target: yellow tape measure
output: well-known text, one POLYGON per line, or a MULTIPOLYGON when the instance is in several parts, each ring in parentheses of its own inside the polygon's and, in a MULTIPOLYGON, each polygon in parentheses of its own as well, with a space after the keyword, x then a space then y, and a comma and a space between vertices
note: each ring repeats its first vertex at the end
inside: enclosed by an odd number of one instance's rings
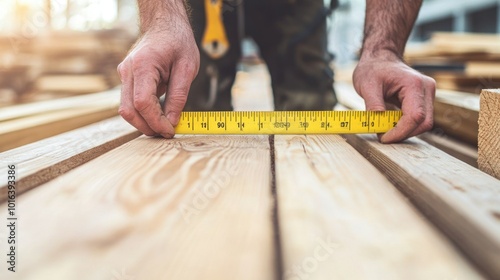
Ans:
POLYGON ((383 133, 395 127, 402 115, 402 111, 384 111, 380 112, 368 111, 223 111, 221 112, 183 112, 179 122, 175 129, 177 134, 338 134, 383 133))

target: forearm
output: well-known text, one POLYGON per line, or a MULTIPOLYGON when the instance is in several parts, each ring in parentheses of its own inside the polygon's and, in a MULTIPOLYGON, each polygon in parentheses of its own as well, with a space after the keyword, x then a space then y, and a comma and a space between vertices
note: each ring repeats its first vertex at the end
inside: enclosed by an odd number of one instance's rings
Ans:
POLYGON ((148 31, 159 29, 161 30, 164 26, 168 26, 179 20, 187 22, 189 25, 188 11, 185 0, 137 0, 139 10, 140 22, 140 29, 142 34, 148 31))
POLYGON ((366 0, 366 9, 364 38, 362 52, 362 57, 371 57, 388 54, 401 58, 403 55, 406 43, 419 11, 423 0, 366 0))

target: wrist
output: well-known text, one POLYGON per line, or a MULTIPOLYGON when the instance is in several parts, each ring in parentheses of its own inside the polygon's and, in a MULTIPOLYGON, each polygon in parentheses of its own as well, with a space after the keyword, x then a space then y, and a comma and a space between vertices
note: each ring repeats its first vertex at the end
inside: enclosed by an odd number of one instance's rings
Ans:
POLYGON ((390 47, 377 47, 375 48, 364 45, 361 51, 360 60, 361 61, 377 60, 392 61, 401 61, 403 60, 402 55, 403 54, 396 50, 396 48, 390 47))
POLYGON ((138 1, 140 14, 140 28, 141 34, 152 33, 159 31, 164 31, 180 24, 186 24, 190 26, 188 11, 185 0, 159 0, 155 1, 143 0, 142 1, 138 1))

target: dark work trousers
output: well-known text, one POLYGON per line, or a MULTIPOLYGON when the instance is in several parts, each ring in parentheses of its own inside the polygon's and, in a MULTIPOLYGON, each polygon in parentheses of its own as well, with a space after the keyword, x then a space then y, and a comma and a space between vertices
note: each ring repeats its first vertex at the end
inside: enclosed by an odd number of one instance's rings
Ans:
POLYGON ((223 20, 230 46, 228 52, 221 58, 213 60, 201 49, 201 42, 205 27, 204 0, 190 0, 192 26, 200 52, 201 61, 199 74, 192 84, 185 110, 189 111, 200 110, 232 110, 231 99, 231 88, 235 78, 237 64, 241 55, 240 37, 238 23, 238 7, 243 1, 244 9, 245 36, 252 37, 259 47, 261 55, 267 64, 271 76, 275 110, 332 110, 336 102, 335 94, 333 88, 333 72, 330 66, 331 56, 327 50, 327 42, 326 21, 322 19, 321 14, 324 10, 323 0, 228 0, 224 2, 223 13, 223 20), (219 72, 217 97, 212 106, 206 106, 209 98, 210 79, 207 72, 215 69, 219 72))

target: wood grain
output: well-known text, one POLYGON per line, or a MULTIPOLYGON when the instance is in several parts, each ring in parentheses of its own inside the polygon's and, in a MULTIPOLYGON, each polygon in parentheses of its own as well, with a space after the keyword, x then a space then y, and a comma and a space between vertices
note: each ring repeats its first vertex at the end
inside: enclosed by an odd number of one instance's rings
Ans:
POLYGON ((460 92, 445 90, 437 90, 434 105, 434 118, 435 126, 442 128, 444 132, 473 145, 477 145, 479 108, 479 96, 475 94, 460 92))
POLYGON ((442 134, 428 132, 420 135, 417 137, 452 156, 476 168, 478 167, 477 161, 478 159, 478 151, 477 147, 464 143, 454 139, 442 134))
POLYGON ((98 106, 100 107, 80 108, 66 111, 50 113, 46 114, 3 123, 0 129, 0 152, 6 151, 27 144, 52 136, 105 119, 117 115, 118 106, 98 106))
POLYGON ((60 111, 49 112, 45 114, 38 115, 2 122, 0 128, 0 152, 15 148, 27 144, 74 129, 103 120, 110 117, 116 116, 119 104, 119 98, 112 100, 107 100, 98 104, 90 104, 87 106, 68 109, 60 111))
POLYGON ((441 151, 418 139, 413 138, 400 144, 392 145, 384 145, 379 143, 374 135, 345 135, 347 141, 388 177, 392 182, 422 210, 424 214, 449 236, 465 253, 493 279, 500 279, 500 213, 500 181, 441 151))
POLYGON ((500 179, 500 142, 499 138, 500 134, 500 89, 489 89, 482 91, 480 98, 479 129, 478 143, 479 153, 478 164, 480 169, 489 174, 499 179, 500 179))
MULTIPOLYGON (((18 208, 22 210, 22 228, 18 232, 19 244, 18 255, 22 267, 16 276, 22 279, 125 279, 156 279, 263 279, 275 279, 271 213, 272 205, 270 185, 270 159, 268 137, 244 136, 224 137, 220 136, 184 137, 168 140, 142 136, 129 142, 21 196, 18 200, 18 208)), ((0 211, 0 219, 5 220, 5 211, 0 211)), ((5 203, 0 208, 5 209, 5 203)))
POLYGON ((458 277, 465 279, 481 279, 480 275, 472 268, 448 241, 428 223, 383 175, 338 135, 322 136, 276 136, 275 145, 280 234, 282 243, 285 275, 285 279, 451 279, 458 277))
POLYGON ((120 98, 120 89, 118 88, 108 91, 65 98, 61 98, 53 100, 34 102, 26 104, 4 107, 0 109, 0 122, 41 114, 45 114, 51 112, 58 111, 87 106, 93 106, 107 102, 112 102, 120 98))
MULTIPOLYGON (((24 146, 1 153, 0 154, 0 174, 7 174, 7 165, 16 164, 18 175, 16 180, 17 188, 17 194, 24 192, 48 181, 76 167, 85 163, 110 150, 139 136, 140 134, 136 129, 127 123, 120 117, 116 117, 106 120, 24 146)), ((0 203, 6 200, 7 182, 2 178, 0 185, 0 203)))

